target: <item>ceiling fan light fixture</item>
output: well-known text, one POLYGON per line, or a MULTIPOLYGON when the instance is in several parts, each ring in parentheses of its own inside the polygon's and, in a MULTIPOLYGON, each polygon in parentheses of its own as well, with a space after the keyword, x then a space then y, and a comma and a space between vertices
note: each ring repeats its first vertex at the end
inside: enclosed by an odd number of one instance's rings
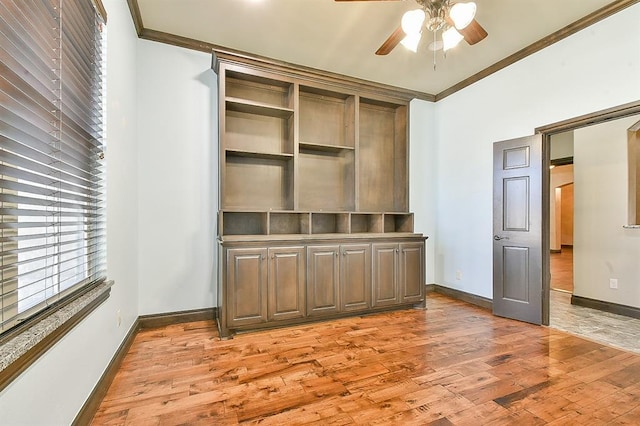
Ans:
POLYGON ((457 3, 452 6, 449 12, 449 15, 454 24, 456 29, 461 30, 468 26, 473 20, 475 16, 477 5, 473 2, 469 2, 467 3, 457 3))
POLYGON ((401 23, 402 29, 407 35, 413 35, 420 34, 425 17, 425 12, 421 9, 417 9, 408 11, 403 15, 401 23))
POLYGON ((407 34, 406 36, 402 41, 401 39, 401 44, 406 48, 414 53, 417 52, 418 45, 420 41, 421 37, 421 33, 417 32, 419 33, 407 34))
POLYGON ((452 26, 442 33, 443 51, 445 52, 454 47, 458 45, 465 37, 462 35, 452 26))

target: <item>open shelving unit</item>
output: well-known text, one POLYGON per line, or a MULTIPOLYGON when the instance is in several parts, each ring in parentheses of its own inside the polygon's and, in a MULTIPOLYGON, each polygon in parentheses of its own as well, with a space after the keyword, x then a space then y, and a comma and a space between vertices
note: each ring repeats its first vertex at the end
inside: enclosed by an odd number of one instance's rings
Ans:
POLYGON ((221 235, 277 235, 298 234, 302 235, 413 232, 413 218, 408 211, 408 150, 407 135, 408 101, 364 94, 350 88, 341 89, 337 86, 302 80, 289 76, 234 64, 221 64, 220 69, 220 202, 224 225, 220 229, 221 235), (247 225, 228 223, 235 221, 247 221, 247 225), (256 211, 263 211, 258 218, 256 211))
POLYGON ((237 330, 250 330, 416 305, 424 302, 425 250, 424 235, 414 232, 414 214, 408 211, 408 97, 396 96, 396 91, 292 66, 239 57, 227 52, 225 61, 214 59, 219 81, 219 182, 217 324, 223 339, 237 330))
POLYGON ((354 212, 300 211, 243 211, 225 210, 220 213, 220 227, 223 235, 302 235, 325 234, 374 234, 397 233, 413 233, 413 213, 358 213, 354 212))

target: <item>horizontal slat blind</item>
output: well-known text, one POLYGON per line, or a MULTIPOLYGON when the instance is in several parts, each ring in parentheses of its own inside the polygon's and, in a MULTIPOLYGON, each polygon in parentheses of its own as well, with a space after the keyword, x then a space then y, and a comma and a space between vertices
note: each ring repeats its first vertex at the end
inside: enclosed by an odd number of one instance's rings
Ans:
POLYGON ((0 333, 7 330, 82 286, 106 278, 105 220, 106 194, 102 112, 103 46, 102 24, 91 2, 86 0, 0 0, 0 273, 2 281, 0 303, 0 333))

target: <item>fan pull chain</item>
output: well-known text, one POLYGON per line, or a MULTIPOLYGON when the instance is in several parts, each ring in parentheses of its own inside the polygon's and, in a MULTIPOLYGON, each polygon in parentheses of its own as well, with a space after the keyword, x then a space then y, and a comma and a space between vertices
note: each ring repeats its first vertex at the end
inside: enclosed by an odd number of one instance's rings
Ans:
POLYGON ((435 72, 436 70, 436 56, 437 48, 436 50, 437 42, 437 33, 434 29, 433 34, 434 39, 433 42, 434 43, 433 46, 434 46, 433 53, 433 68, 435 72))

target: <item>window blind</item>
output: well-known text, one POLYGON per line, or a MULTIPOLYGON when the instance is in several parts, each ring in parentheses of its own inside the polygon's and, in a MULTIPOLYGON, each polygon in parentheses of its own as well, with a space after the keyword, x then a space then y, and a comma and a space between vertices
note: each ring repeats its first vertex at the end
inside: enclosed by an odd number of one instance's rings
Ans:
POLYGON ((105 217, 106 199, 102 99, 103 77, 103 36, 101 18, 89 0, 0 0, 0 274, 1 278, 0 333, 6 331, 37 313, 46 309, 82 287, 104 279, 106 275, 106 242, 105 217))

